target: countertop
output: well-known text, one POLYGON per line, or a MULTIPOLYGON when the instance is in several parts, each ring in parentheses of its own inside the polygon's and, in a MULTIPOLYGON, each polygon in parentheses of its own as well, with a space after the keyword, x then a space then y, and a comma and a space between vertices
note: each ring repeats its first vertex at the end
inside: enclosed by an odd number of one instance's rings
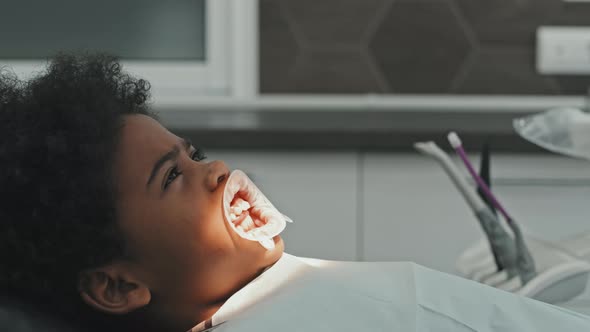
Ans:
POLYGON ((433 140, 446 147, 446 134, 452 130, 459 132, 467 149, 478 149, 484 141, 490 141, 496 151, 517 152, 542 152, 542 150, 522 139, 514 131, 512 125, 513 119, 552 108, 565 106, 578 107, 583 106, 584 99, 575 97, 452 97, 446 96, 430 97, 368 96, 276 96, 241 100, 217 98, 210 99, 161 101, 155 108, 163 124, 176 133, 186 136, 203 147, 219 149, 246 148, 252 149, 371 150, 404 151, 413 150, 412 144, 417 141, 433 140))

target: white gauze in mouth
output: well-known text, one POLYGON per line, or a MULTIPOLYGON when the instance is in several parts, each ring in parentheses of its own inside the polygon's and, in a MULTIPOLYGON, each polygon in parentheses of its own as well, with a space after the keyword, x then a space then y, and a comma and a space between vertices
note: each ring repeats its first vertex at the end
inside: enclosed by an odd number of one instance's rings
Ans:
POLYGON ((284 230, 286 226, 286 222, 292 222, 291 219, 280 213, 243 171, 239 170, 234 170, 230 175, 228 179, 224 190, 223 201, 224 216, 226 221, 235 232, 241 237, 248 240, 259 242, 262 246, 268 250, 273 249, 275 245, 273 238, 284 230), (243 221, 236 225, 235 222, 239 220, 243 221))

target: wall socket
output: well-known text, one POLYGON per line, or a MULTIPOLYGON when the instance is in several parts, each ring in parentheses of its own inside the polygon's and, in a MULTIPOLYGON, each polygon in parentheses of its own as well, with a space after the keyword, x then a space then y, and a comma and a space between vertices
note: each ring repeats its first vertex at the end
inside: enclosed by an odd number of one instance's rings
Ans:
POLYGON ((536 64, 538 73, 545 74, 576 75, 586 75, 590 74, 590 27, 541 26, 537 30, 536 64))

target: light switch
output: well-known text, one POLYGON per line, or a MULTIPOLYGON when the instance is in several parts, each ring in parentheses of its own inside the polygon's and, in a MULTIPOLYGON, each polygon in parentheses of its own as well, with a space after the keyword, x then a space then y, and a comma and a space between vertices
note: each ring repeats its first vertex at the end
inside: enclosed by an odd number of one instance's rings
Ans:
POLYGON ((536 63, 538 72, 543 74, 582 75, 590 74, 590 27, 570 27, 544 26, 538 28, 537 33, 536 63))

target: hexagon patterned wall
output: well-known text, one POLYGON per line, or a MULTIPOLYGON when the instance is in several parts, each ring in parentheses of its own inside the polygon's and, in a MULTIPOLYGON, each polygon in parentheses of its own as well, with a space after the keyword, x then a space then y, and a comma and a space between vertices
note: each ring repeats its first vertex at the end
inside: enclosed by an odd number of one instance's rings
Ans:
POLYGON ((590 76, 551 76, 537 74, 535 67, 535 32, 539 25, 575 25, 590 26, 590 4, 568 3, 558 0, 260 0, 260 93, 367 93, 402 94, 500 94, 531 95, 584 94, 590 85, 590 76))

